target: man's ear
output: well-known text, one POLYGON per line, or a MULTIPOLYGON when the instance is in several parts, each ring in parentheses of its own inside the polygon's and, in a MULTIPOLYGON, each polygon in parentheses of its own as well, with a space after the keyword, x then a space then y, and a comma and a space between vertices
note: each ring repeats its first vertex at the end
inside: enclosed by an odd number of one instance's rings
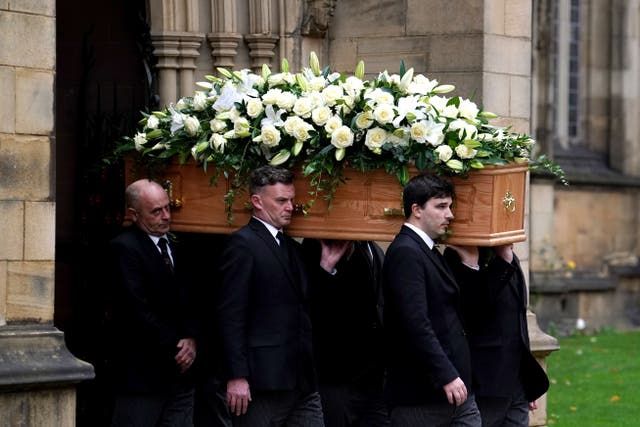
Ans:
POLYGON ((261 197, 257 194, 252 194, 250 198, 250 200, 255 210, 262 210, 262 202, 261 197))
POLYGON ((129 217, 131 218, 132 222, 137 222, 138 218, 138 213, 134 208, 128 207, 126 210, 129 217))
POLYGON ((411 209, 412 215, 413 216, 416 218, 420 218, 421 216, 421 207, 416 203, 415 203, 411 205, 411 209))

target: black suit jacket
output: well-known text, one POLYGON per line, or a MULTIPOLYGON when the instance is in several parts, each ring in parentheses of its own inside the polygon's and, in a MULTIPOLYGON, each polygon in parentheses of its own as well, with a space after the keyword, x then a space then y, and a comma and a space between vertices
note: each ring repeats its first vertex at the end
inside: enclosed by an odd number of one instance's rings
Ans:
POLYGON ((148 235, 135 226, 131 227, 111 241, 110 248, 113 279, 113 311, 111 357, 114 377, 117 389, 123 392, 154 393, 169 391, 178 384, 190 383, 191 379, 188 374, 181 374, 174 358, 178 351, 177 344, 183 338, 197 338, 198 329, 189 298, 188 282, 183 268, 178 244, 170 243, 176 272, 171 274, 156 246, 148 235))
POLYGON ((383 307, 382 280, 383 251, 375 242, 357 241, 353 243, 353 252, 344 255, 336 266, 336 274, 331 274, 320 267, 321 249, 319 241, 312 239, 305 239, 302 243, 303 252, 308 266, 312 296, 311 307, 313 330, 313 347, 319 384, 346 384, 381 389, 384 373, 382 314, 383 307))
POLYGON ((546 374, 530 352, 526 312, 527 293, 524 278, 517 255, 510 265, 488 248, 481 248, 481 268, 479 272, 463 265, 455 251, 448 249, 445 254, 448 262, 455 274, 462 289, 463 311, 467 323, 472 357, 472 367, 476 394, 480 396, 499 397, 510 397, 523 386, 528 401, 534 401, 548 390, 549 383, 546 374))
POLYGON ((384 266, 384 317, 388 354, 386 394, 391 405, 413 405, 448 401, 442 387, 459 376, 469 389, 471 376, 469 350, 463 326, 460 308, 460 291, 453 275, 443 262, 430 250, 425 242, 410 228, 404 225, 386 252, 384 266))
POLYGON ((221 283, 217 299, 217 315, 223 346, 223 358, 226 379, 247 378, 252 390, 293 390, 297 388, 305 391, 316 390, 316 381, 312 355, 312 335, 308 304, 309 296, 307 277, 297 242, 287 236, 285 237, 289 260, 265 226, 253 217, 246 226, 231 234, 223 254, 220 267, 221 283))

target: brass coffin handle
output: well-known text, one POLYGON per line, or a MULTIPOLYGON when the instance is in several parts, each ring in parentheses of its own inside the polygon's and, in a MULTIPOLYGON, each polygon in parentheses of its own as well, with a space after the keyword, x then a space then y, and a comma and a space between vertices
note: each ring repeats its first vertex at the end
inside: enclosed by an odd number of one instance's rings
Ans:
POLYGON ((174 191, 174 186, 171 180, 167 179, 163 182, 163 186, 169 198, 171 208, 177 209, 182 208, 183 204, 182 198, 174 198, 173 189, 174 191))
POLYGON ((388 208, 388 207, 383 209, 383 212, 385 216, 404 216, 404 213, 402 209, 394 208, 388 208))
POLYGON ((502 198, 502 202, 507 212, 512 213, 516 211, 516 200, 513 196, 511 192, 507 190, 503 199, 502 198))

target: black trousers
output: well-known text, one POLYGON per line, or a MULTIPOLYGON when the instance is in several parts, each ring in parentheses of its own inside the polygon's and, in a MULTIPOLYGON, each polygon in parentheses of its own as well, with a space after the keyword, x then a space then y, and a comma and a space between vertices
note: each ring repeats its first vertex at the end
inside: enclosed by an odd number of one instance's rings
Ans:
POLYGON ((342 384, 338 385, 321 385, 320 390, 324 419, 326 427, 388 427, 390 424, 387 407, 384 401, 382 389, 378 390, 347 384, 342 384))

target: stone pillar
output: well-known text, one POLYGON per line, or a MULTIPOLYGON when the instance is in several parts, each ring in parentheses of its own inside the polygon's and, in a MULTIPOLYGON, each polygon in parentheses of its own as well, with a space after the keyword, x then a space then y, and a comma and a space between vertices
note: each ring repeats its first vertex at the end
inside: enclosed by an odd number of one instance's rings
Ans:
POLYGON ((237 4, 236 0, 211 0, 211 32, 207 34, 207 38, 210 44, 214 67, 225 67, 231 69, 235 68, 235 58, 237 54, 238 45, 242 39, 241 35, 237 33, 237 4))
POLYGON ((249 34, 245 35, 245 39, 250 50, 249 55, 251 59, 251 67, 254 72, 259 73, 263 64, 271 65, 272 58, 275 56, 275 47, 279 39, 278 36, 272 33, 272 3, 259 0, 249 0, 249 18, 250 16, 249 34))
POLYGON ((53 327, 55 250, 55 233, 54 144, 54 90, 56 47, 55 0, 44 0, 36 2, 0 2, 0 28, 7 29, 0 41, 0 95, 4 101, 0 113, 0 215, 3 219, 0 224, 0 362, 0 405, 3 415, 0 420, 0 426, 36 425, 41 426, 75 426, 75 384, 94 375, 92 366, 73 357, 66 348, 62 333, 53 327))
POLYGON ((158 80, 158 88, 161 106, 177 102, 181 96, 193 96, 196 60, 199 56, 199 49, 205 34, 198 33, 199 25, 199 9, 197 0, 165 0, 161 2, 149 2, 149 11, 152 42, 154 46, 154 55, 159 59, 156 67, 159 71, 158 80))
MULTIPOLYGON (((546 359, 551 352, 559 350, 559 346, 556 339, 544 333, 539 327, 534 313, 529 312, 527 317, 529 332, 530 342, 533 354, 542 367, 546 370, 546 359)), ((545 393, 538 401, 538 408, 535 412, 530 412, 530 420, 529 425, 533 427, 546 426, 547 416, 547 396, 545 393)))

